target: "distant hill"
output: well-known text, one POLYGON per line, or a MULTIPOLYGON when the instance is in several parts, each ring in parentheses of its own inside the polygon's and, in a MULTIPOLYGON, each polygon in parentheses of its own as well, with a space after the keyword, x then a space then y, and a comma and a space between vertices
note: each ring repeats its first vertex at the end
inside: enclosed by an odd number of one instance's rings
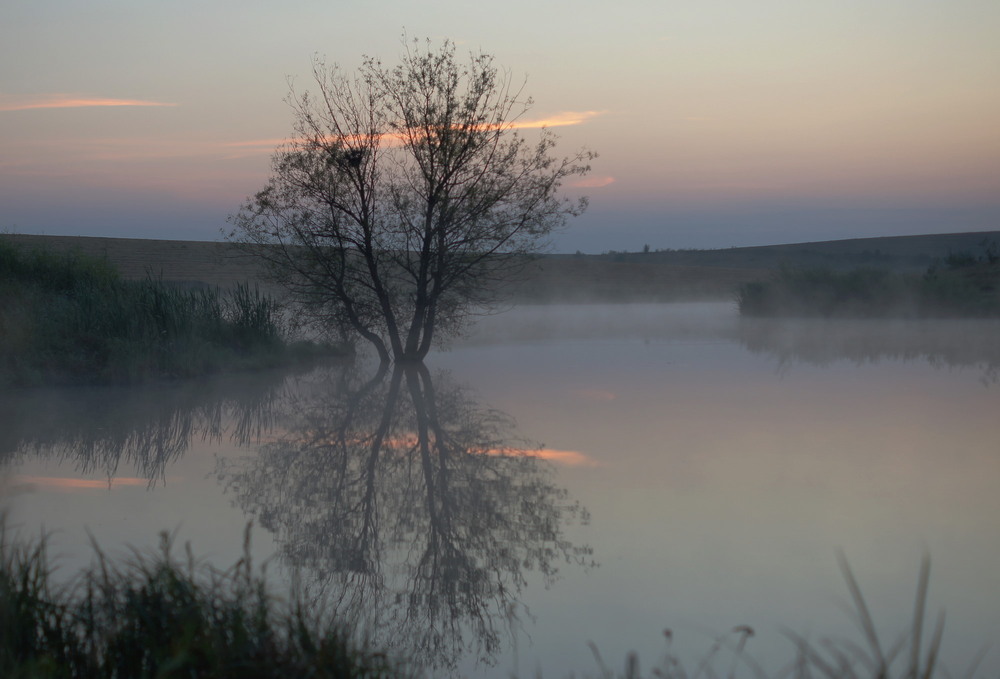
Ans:
MULTIPOLYGON (((515 281, 508 285, 507 293, 517 302, 652 301, 667 301, 681 299, 732 299, 741 284, 764 278, 783 265, 845 269, 868 266, 904 271, 919 271, 952 253, 979 252, 985 239, 1000 243, 1000 231, 874 238, 709 250, 664 250, 645 253, 614 252, 601 255, 544 255, 529 261, 515 281)), ((0 236, 30 246, 59 250, 73 249, 110 260, 128 278, 154 277, 185 284, 204 284, 228 287, 240 281, 261 279, 262 269, 256 260, 248 259, 229 244, 213 242, 8 234, 0 236)))
POLYGON ((108 259, 126 278, 139 279, 149 276, 171 282, 194 284, 202 283, 215 286, 230 287, 239 282, 260 278, 262 272, 259 262, 244 256, 229 244, 216 242, 71 236, 48 236, 17 234, 5 234, 0 236, 29 247, 43 248, 55 251, 77 251, 86 255, 108 259))
POLYGON ((983 241, 992 241, 1000 245, 1000 231, 851 239, 723 249, 699 250, 662 250, 645 253, 625 253, 611 252, 597 257, 604 260, 634 262, 649 258, 664 264, 695 266, 717 266, 739 268, 772 269, 785 265, 847 269, 862 266, 874 266, 900 271, 924 270, 935 261, 952 253, 981 251, 983 241))

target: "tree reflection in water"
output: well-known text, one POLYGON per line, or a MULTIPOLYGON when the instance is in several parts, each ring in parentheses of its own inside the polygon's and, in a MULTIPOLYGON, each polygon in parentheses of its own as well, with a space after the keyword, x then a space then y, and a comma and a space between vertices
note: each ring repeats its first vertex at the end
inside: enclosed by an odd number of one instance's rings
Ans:
POLYGON ((509 634, 513 634, 526 610, 518 598, 534 570, 550 585, 562 563, 592 565, 590 547, 573 544, 563 533, 568 523, 587 520, 587 512, 552 481, 552 469, 514 436, 514 423, 505 414, 478 406, 465 391, 439 376, 435 384, 424 364, 382 368, 375 377, 359 385, 348 372, 306 385, 288 402, 284 436, 262 445, 256 458, 220 463, 220 474, 241 507, 275 535, 281 560, 297 572, 304 595, 329 607, 339 619, 363 624, 376 641, 432 667, 454 667, 462 656, 472 652, 478 661, 492 664, 509 634))

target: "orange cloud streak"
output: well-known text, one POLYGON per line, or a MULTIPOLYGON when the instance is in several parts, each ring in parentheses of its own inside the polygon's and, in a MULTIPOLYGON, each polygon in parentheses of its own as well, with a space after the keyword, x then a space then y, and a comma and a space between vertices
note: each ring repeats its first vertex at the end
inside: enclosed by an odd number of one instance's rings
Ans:
POLYGON ((511 126, 516 129, 526 129, 548 127, 555 127, 577 125, 582 124, 594 117, 601 115, 603 111, 586 111, 584 112, 562 112, 540 120, 532 121, 516 122, 511 126))
POLYGON ((569 450, 541 449, 533 451, 525 451, 530 455, 556 463, 571 466, 580 466, 595 467, 600 466, 600 463, 581 452, 569 450))
POLYGON ((570 186, 580 188, 599 188, 607 186, 615 182, 616 178, 609 176, 596 176, 594 177, 589 177, 574 181, 569 184, 570 186))
POLYGON ((68 95, 50 95, 39 99, 8 102, 0 102, 0 111, 13 111, 39 109, 63 108, 100 107, 120 107, 124 106, 141 107, 151 107, 178 106, 174 103, 169 103, 127 99, 119 99, 96 97, 84 97, 68 95))
MULTIPOLYGON (((584 112, 565 112, 556 114, 540 120, 515 122, 510 125, 510 129, 531 129, 577 125, 584 123, 588 120, 603 113, 599 111, 586 111, 584 112)), ((285 143, 301 143, 303 140, 291 139, 280 139, 273 138, 267 139, 240 141, 227 143, 226 146, 236 148, 257 148, 268 151, 285 143)), ((398 134, 386 134, 381 138, 389 143, 397 143, 402 140, 402 136, 398 134)), ((613 182, 614 178, 606 178, 610 180, 601 186, 613 182)))

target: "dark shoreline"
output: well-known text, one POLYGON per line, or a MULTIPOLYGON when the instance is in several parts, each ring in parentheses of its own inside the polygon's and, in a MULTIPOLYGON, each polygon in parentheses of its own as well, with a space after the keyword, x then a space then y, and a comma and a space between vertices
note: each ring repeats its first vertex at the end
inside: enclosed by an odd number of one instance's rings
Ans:
MULTIPOLYGON (((529 261, 517 279, 503 292, 514 303, 632 302, 659 302, 718 299, 733 299, 743 284, 768 278, 783 266, 812 267, 845 270, 860 267, 875 267, 902 272, 924 271, 931 263, 952 253, 976 250, 985 239, 1000 242, 1000 230, 968 233, 886 237, 708 250, 664 250, 645 252, 611 252, 599 255, 546 254, 529 261)), ((74 250, 109 260, 125 278, 136 279, 151 277, 177 283, 231 288, 241 282, 265 283, 260 263, 240 252, 235 246, 224 242, 14 234, 5 234, 0 237, 31 247, 41 247, 55 251, 74 250)))

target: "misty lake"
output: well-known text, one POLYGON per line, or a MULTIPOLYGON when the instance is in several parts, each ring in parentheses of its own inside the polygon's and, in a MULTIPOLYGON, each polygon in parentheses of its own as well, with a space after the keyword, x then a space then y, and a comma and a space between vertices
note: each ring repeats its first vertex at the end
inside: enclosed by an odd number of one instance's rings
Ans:
MULTIPOLYGON (((296 572, 306 595, 367 626, 377 641, 426 663, 437 674, 504 677, 600 675, 591 641, 607 665, 621 672, 628 651, 637 651, 644 672, 670 648, 691 671, 719 637, 744 624, 755 630, 745 649, 774 675, 795 657, 786 629, 814 640, 842 636, 860 640, 836 554, 843 550, 888 645, 909 626, 922 554, 932 557, 929 614, 947 610, 943 661, 956 674, 985 646, 1000 641, 1000 326, 995 322, 742 322, 730 302, 656 305, 527 306, 482 319, 466 336, 428 358, 427 368, 377 374, 373 365, 326 366, 309 373, 256 375, 146 388, 41 389, 0 395, 0 450, 7 524, 31 536, 47 530, 60 573, 68 574, 92 561, 91 537, 113 556, 153 546, 164 528, 221 568, 241 557, 244 526, 253 520, 253 552, 277 587, 296 572)), ((989 677, 1000 673, 1000 648, 992 648, 981 667, 989 677)))

